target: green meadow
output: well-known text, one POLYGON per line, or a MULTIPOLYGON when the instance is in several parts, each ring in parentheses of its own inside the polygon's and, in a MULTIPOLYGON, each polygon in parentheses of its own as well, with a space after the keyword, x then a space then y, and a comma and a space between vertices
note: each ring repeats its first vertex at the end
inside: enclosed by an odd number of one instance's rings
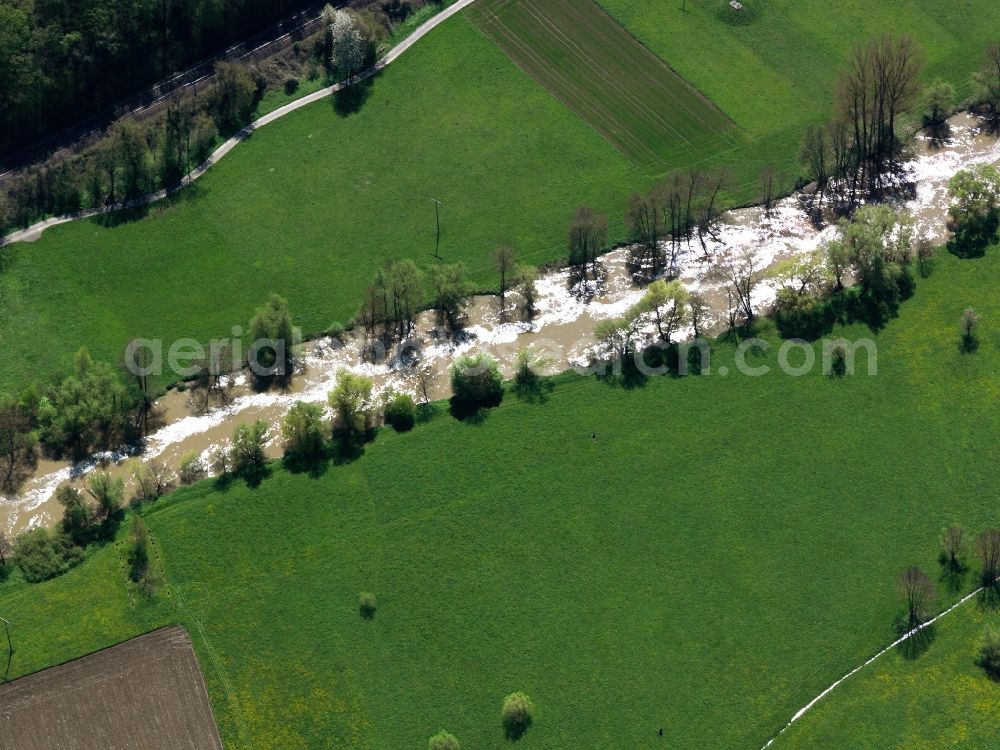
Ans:
MULTIPOLYGON (((1000 305, 992 285, 1000 268, 1000 249, 983 259, 962 261, 944 253, 897 319, 876 335, 860 325, 836 331, 850 338, 870 336, 878 345, 878 374, 831 379, 818 371, 792 378, 776 369, 778 341, 765 324, 770 349, 751 355, 749 363, 773 368, 762 378, 734 374, 734 345, 718 343, 709 376, 653 379, 635 390, 565 375, 545 403, 524 403, 511 396, 480 423, 457 422, 444 411, 408 435, 382 431, 359 460, 312 477, 275 467, 259 488, 203 482, 145 509, 166 581, 151 604, 127 589, 118 547, 104 548, 63 578, 28 588, 13 577, 0 588, 0 614, 16 623, 12 677, 176 620, 192 633, 224 740, 229 748, 420 748, 442 726, 473 748, 506 748, 499 717, 501 699, 521 689, 536 702, 535 723, 518 745, 525 748, 759 748, 812 696, 894 639, 893 621, 902 608, 894 584, 902 568, 917 563, 937 580, 938 531, 953 521, 976 531, 998 523, 996 468, 1000 439, 990 416, 1000 413, 1000 305), (970 304, 984 319, 977 353, 961 353, 957 322, 970 304), (374 592, 380 603, 372 621, 358 613, 358 592, 374 592)), ((781 740, 783 747, 903 747, 910 737, 947 738, 956 707, 976 702, 988 716, 1000 688, 980 682, 953 702, 953 685, 975 676, 965 642, 979 630, 963 610, 942 621, 930 649, 910 663, 891 655, 834 694, 781 740), (891 721, 861 715, 883 672, 897 689, 879 700, 891 721)), ((955 589, 939 586, 940 608, 975 586, 972 574, 955 589)), ((975 743, 948 745, 983 748, 999 745, 984 727, 975 743)))

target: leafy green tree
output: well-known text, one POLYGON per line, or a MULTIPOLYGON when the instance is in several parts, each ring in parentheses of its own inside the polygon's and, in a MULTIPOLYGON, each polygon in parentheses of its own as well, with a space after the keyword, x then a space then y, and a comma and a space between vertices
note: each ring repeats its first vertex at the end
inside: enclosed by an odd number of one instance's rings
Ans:
POLYGON ((95 516, 94 511, 81 491, 69 485, 64 485, 57 490, 56 499, 63 508, 63 518, 60 525, 62 531, 69 535, 77 544, 85 544, 95 516))
POLYGON ((949 247, 955 254, 964 257, 982 255, 986 247, 995 242, 1000 221, 1000 172, 993 166, 985 163, 973 165, 956 173, 949 183, 948 192, 950 201, 949 212, 954 235, 949 247))
POLYGON ((416 421, 416 405, 410 394, 398 393, 392 395, 387 401, 384 414, 385 422, 391 426, 398 432, 405 432, 413 429, 416 421))
POLYGON ((537 310, 538 292, 536 284, 539 274, 537 268, 533 266, 523 265, 518 267, 517 276, 520 284, 520 288, 523 301, 523 307, 525 316, 529 319, 534 316, 537 310))
POLYGON ((640 303, 637 312, 650 315, 655 323, 660 339, 669 344, 672 336, 688 319, 687 306, 690 294, 680 282, 676 280, 668 282, 661 280, 656 280, 649 285, 640 303))
POLYGON ((436 263, 427 270, 427 278, 432 306, 444 316, 449 327, 454 330, 458 327, 459 320, 474 289, 464 264, 460 263, 452 264, 436 263))
POLYGON ((503 388, 501 375, 497 361, 487 354, 481 352, 476 354, 459 356, 450 369, 450 378, 454 401, 466 407, 475 408, 498 406, 502 400, 503 388))
POLYGON ((266 460, 265 449, 268 426, 264 420, 258 419, 252 424, 240 424, 235 429, 230 450, 230 466, 233 473, 246 479, 249 484, 254 485, 260 482, 266 471, 266 460))
POLYGON ((515 741, 521 738, 530 727, 533 721, 534 707, 530 697, 521 692, 516 692, 507 696, 504 700, 501 713, 502 722, 507 738, 515 741))
POLYGON ((69 536, 63 533, 51 533, 43 527, 22 534, 15 540, 12 560, 22 571, 26 581, 33 583, 44 581, 62 574, 83 560, 83 551, 75 545, 69 536))
POLYGON ((237 63, 218 61, 215 68, 214 113, 216 125, 220 132, 230 134, 237 131, 249 122, 257 100, 257 86, 247 69, 237 63))
POLYGON ((297 401, 284 418, 281 429, 284 442, 284 452, 287 460, 302 465, 313 465, 322 458, 325 446, 325 437, 324 410, 319 404, 297 401))
POLYGON ((97 503, 98 514, 105 519, 112 518, 121 511, 124 501, 124 480, 120 477, 114 478, 107 472, 101 471, 93 474, 87 484, 87 492, 97 503))
POLYGON ((343 370, 338 373, 336 386, 329 396, 329 403, 334 412, 333 433, 342 450, 351 453, 355 452, 370 436, 374 427, 376 401, 373 394, 374 384, 371 378, 343 370))
POLYGON ((925 89, 923 96, 923 120, 925 125, 936 126, 946 121, 954 109, 956 96, 954 86, 937 79, 933 84, 925 89))
POLYGON ((408 337, 414 328, 415 318, 420 309, 424 299, 424 282, 423 275, 414 262, 408 259, 387 261, 375 283, 384 284, 387 324, 393 328, 397 337, 402 340, 408 337))
POLYGON ((259 386, 263 386, 274 380, 285 382, 291 379, 294 369, 294 332, 288 302, 276 294, 271 296, 266 305, 258 309, 249 326, 250 343, 247 358, 248 364, 259 386))

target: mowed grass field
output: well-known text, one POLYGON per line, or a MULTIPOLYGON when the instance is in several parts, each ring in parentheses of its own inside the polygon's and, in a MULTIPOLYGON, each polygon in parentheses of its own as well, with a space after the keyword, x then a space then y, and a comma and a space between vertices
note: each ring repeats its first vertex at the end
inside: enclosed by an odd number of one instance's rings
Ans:
POLYGON ((886 34, 909 35, 920 43, 926 58, 925 82, 939 77, 953 84, 963 98, 971 93, 970 74, 981 67, 987 44, 1000 41, 1000 5, 992 0, 959 0, 943 3, 932 0, 840 0, 833 2, 790 0, 744 0, 744 12, 733 11, 726 0, 597 0, 613 17, 737 123, 746 135, 746 148, 727 155, 724 162, 731 166, 744 191, 755 190, 761 167, 771 162, 786 172, 797 173, 799 147, 807 125, 826 121, 833 114, 836 80, 847 63, 853 45, 886 34))
MULTIPOLYGON (((191 631, 227 748, 420 748, 442 726, 457 734, 466 748, 506 748, 498 713, 504 694, 524 689, 536 702, 536 722, 518 746, 551 750, 670 747, 756 750, 813 696, 894 638, 893 621, 902 608, 894 584, 902 568, 916 563, 937 578, 938 531, 952 521, 977 530, 998 524, 1000 438, 992 416, 1000 412, 1000 305, 992 283, 1000 269, 1000 249, 982 259, 963 262, 945 254, 897 319, 876 336, 860 326, 837 331, 847 336, 875 336, 879 374, 834 380, 815 372, 797 379, 777 372, 777 345, 749 360, 775 368, 766 377, 720 376, 721 364, 733 371, 733 348, 719 344, 711 376, 652 380, 643 388, 623 391, 593 379, 565 378, 543 405, 507 400, 480 424, 458 423, 444 413, 406 436, 383 431, 360 460, 313 478, 279 470, 254 491, 238 482, 221 491, 211 481, 179 492, 146 512, 168 580, 154 605, 129 602, 120 563, 106 549, 63 578, 31 588, 11 582, 0 588, 0 613, 17 623, 14 675, 174 619, 191 631), (959 352, 958 319, 970 304, 982 315, 981 346, 974 356, 959 352), (358 615, 358 592, 373 591, 380 601, 374 621, 358 615)), ((896 747, 913 737, 945 737, 956 706, 951 690, 918 690, 932 712, 908 711, 900 681, 901 709, 890 722, 843 713, 817 734, 830 747, 896 747)), ((906 669, 935 668, 947 685, 949 630, 964 627, 958 614, 941 622, 932 648, 906 669)), ((975 689, 990 713, 1000 687, 979 684, 975 689)), ((787 734, 782 746, 813 750, 812 736, 787 734)), ((979 742, 955 747, 996 748, 1000 741, 983 728, 979 742)), ((942 590, 941 607, 961 595, 942 590)), ((953 678, 969 674, 964 661, 953 678)))
POLYGON ((435 249, 435 199, 443 201, 441 254, 447 262, 464 261, 482 288, 496 286, 491 257, 498 244, 514 244, 523 262, 540 263, 564 257, 569 224, 578 205, 587 202, 609 212, 615 238, 624 237, 623 218, 630 191, 647 186, 647 178, 615 148, 523 72, 461 13, 426 37, 375 81, 360 111, 344 118, 328 100, 312 105, 260 130, 175 199, 154 206, 147 217, 109 227, 88 220, 51 228, 36 243, 19 243, 0 250, 0 319, 0 389, 20 388, 58 368, 70 368, 74 351, 86 344, 98 358, 115 361, 133 337, 208 339, 227 335, 235 324, 246 328, 253 311, 275 291, 290 300, 295 321, 309 334, 353 316, 377 267, 387 258, 406 257, 429 264, 435 249))
POLYGON ((630 160, 651 174, 661 174, 672 169, 691 166, 733 148, 741 139, 738 128, 718 107, 688 84, 591 0, 482 0, 470 8, 470 18, 517 63, 626 155, 630 160))

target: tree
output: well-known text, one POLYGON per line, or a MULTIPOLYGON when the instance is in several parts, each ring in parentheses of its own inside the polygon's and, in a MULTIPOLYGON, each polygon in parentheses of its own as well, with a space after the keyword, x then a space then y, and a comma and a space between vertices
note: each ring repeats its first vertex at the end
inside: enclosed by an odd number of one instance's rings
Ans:
POLYGON ((249 72, 238 63, 219 61, 215 66, 214 117, 216 126, 220 132, 230 134, 237 131, 249 122, 257 97, 257 87, 249 72))
POLYGON ((898 588, 907 608, 907 633, 919 627, 924 623, 934 596, 934 584, 918 567, 910 567, 903 572, 898 581, 898 588))
POLYGON ((512 247, 505 245, 501 245, 494 253, 493 259, 495 268, 497 272, 499 281, 499 290, 501 315, 504 315, 505 309, 505 300, 506 294, 516 277, 517 266, 516 259, 516 252, 512 247))
POLYGON ((113 126, 108 141, 108 146, 115 154, 114 161, 122 167, 124 196, 127 199, 137 198, 144 193, 148 182, 148 147, 140 127, 130 119, 121 119, 113 126))
POLYGON ((397 393, 391 395, 387 400, 385 408, 385 422, 391 426, 398 432, 406 432, 414 428, 416 420, 416 404, 410 395, 403 393, 397 393))
POLYGON ((985 163, 973 165, 956 173, 949 183, 948 191, 950 220, 955 235, 949 247, 954 253, 963 257, 981 255, 989 245, 996 241, 1000 217, 1000 172, 993 166, 985 163))
POLYGON ((162 167, 164 185, 169 185, 178 181, 187 173, 191 158, 191 141, 194 128, 194 111, 183 98, 179 98, 168 106, 164 124, 163 154, 162 167))
POLYGON ((770 217, 776 201, 778 189, 778 179, 777 168, 772 164, 768 164, 762 170, 760 176, 761 193, 760 199, 765 211, 765 216, 770 217))
POLYGON ((291 379, 294 369, 294 332, 288 302, 274 293, 265 306, 258 309, 250 323, 249 332, 251 341, 248 351, 248 364, 259 386, 276 379, 284 383, 291 379))
POLYGON ((464 264, 460 263, 452 264, 436 263, 427 270, 427 277, 430 291, 431 305, 443 315, 449 327, 453 330, 457 329, 460 317, 473 291, 473 287, 470 281, 464 264))
POLYGON ((956 96, 954 87, 938 79, 925 90, 923 96, 923 121, 926 126, 939 126, 946 121, 954 109, 956 96))
POLYGON ((377 287, 384 290, 385 324, 394 328, 395 335, 401 340, 406 339, 411 333, 414 327, 414 321, 423 301, 424 291, 423 275, 412 260, 388 260, 376 282, 377 287))
POLYGON ((829 171, 830 167, 829 146, 826 136, 828 131, 823 126, 811 126, 807 129, 800 152, 800 162, 805 166, 810 179, 816 183, 821 205, 830 175, 829 171))
POLYGON ((976 332, 979 322, 979 316, 972 307, 964 309, 961 326, 962 332, 962 347, 964 351, 973 351, 976 347, 976 332))
POLYGON ((996 681, 1000 681, 1000 631, 990 626, 984 633, 980 646, 976 664, 982 668, 990 678, 996 681))
POLYGON ((179 463, 178 474, 179 481, 185 485, 190 485, 206 477, 208 472, 205 463, 200 456, 197 451, 191 451, 184 454, 181 458, 179 463))
POLYGON ((992 529, 980 533, 975 540, 975 548, 979 560, 982 585, 987 588, 996 588, 997 580, 1000 575, 1000 530, 992 529))
POLYGON ((942 532, 941 540, 942 548, 942 557, 947 565, 953 570, 960 570, 962 567, 962 558, 964 549, 965 537, 965 531, 960 525, 952 525, 945 528, 942 532))
POLYGON ((850 253, 844 243, 838 240, 833 240, 825 246, 824 250, 826 257, 826 267, 835 284, 835 291, 841 291, 845 288, 844 279, 851 266, 851 260, 850 253))
POLYGON ((709 314, 709 305, 703 294, 699 292, 691 292, 688 301, 688 306, 694 337, 698 338, 702 335, 703 325, 709 314))
POLYGON ((233 473, 246 479, 249 484, 255 485, 262 479, 266 469, 266 457, 265 450, 268 425, 264 420, 258 419, 252 424, 241 424, 236 427, 233 435, 231 448, 229 452, 231 469, 233 473))
POLYGON ((605 249, 608 238, 608 223, 606 217, 596 212, 588 206, 584 205, 579 208, 571 224, 569 235, 569 261, 571 265, 583 267, 586 274, 586 266, 589 262, 596 269, 598 255, 605 249))
POLYGON ((322 457, 325 445, 324 411, 322 407, 313 403, 298 401, 291 408, 283 420, 281 430, 284 443, 284 453, 287 460, 304 465, 313 465, 322 457))
POLYGON ((594 335, 600 349, 610 358, 624 363, 636 352, 637 338, 640 326, 640 311, 633 310, 623 317, 603 321, 596 326, 594 335))
POLYGON ((168 467, 162 462, 154 460, 143 462, 137 459, 133 464, 132 477, 136 489, 135 493, 136 499, 146 501, 153 501, 167 494, 174 485, 175 477, 168 467))
POLYGON ((0 488, 10 492, 15 491, 21 480, 21 473, 18 468, 23 463, 33 464, 36 441, 29 417, 15 400, 11 397, 0 394, 0 488))
POLYGON ((355 446, 367 439, 374 426, 376 402, 373 393, 374 384, 371 378, 342 369, 337 376, 337 385, 328 397, 330 405, 334 412, 333 431, 335 439, 355 446))
POLYGON ((64 485, 57 490, 56 499, 63 508, 63 518, 60 525, 62 531, 66 533, 77 543, 86 543, 88 532, 94 520, 94 512, 81 491, 69 485, 64 485))
POLYGON ((722 252, 715 265, 715 272, 728 287, 732 294, 732 298, 735 303, 734 312, 742 316, 746 325, 750 325, 754 321, 753 292, 760 280, 763 264, 757 248, 750 246, 739 249, 727 248, 722 252))
POLYGON ((132 518, 132 526, 130 536, 130 546, 128 556, 131 580, 136 583, 141 583, 148 594, 152 594, 152 578, 150 574, 151 546, 149 534, 143 519, 139 514, 135 513, 132 518))
POLYGON ((983 69, 974 76, 974 82, 977 88, 977 96, 980 102, 987 104, 990 108, 994 117, 1000 114, 1000 44, 990 44, 986 51, 983 69))
POLYGON ((515 741, 521 738, 530 727, 533 720, 534 707, 530 697, 521 692, 516 692, 507 696, 504 700, 501 713, 502 721, 506 736, 510 739, 515 741))
POLYGON ((884 176, 894 165, 900 146, 897 130, 898 118, 913 106, 920 87, 919 78, 923 66, 921 53, 916 43, 908 37, 894 37, 887 35, 878 40, 855 46, 849 68, 840 78, 837 96, 840 116, 853 135, 853 150, 859 160, 859 172, 852 176, 852 181, 868 193, 875 194, 882 186, 884 176))
POLYGON ((114 517, 121 511, 124 500, 124 481, 121 477, 113 478, 108 472, 103 471, 94 473, 87 484, 87 492, 97 503, 98 512, 102 518, 107 519, 114 517))
POLYGON ((8 560, 12 553, 13 547, 6 533, 0 530, 0 568, 5 568, 8 560))
POLYGON ((450 379, 454 403, 473 409, 498 406, 502 400, 503 386, 498 364, 495 359, 483 352, 470 355, 464 355, 457 358, 450 370, 450 379))
POLYGON ((457 738, 453 735, 444 730, 440 730, 439 732, 431 737, 428 742, 428 750, 460 750, 460 744, 457 738))
POLYGON ((514 387, 515 392, 522 398, 531 400, 542 397, 546 388, 552 386, 537 372, 541 369, 550 365, 552 361, 538 352, 530 345, 518 352, 515 366, 514 387))
POLYGON ((669 282, 661 280, 656 280, 649 285, 639 305, 640 311, 650 314, 654 321, 661 340, 669 344, 673 333, 688 320, 687 307, 690 295, 681 282, 676 280, 669 282))
POLYGON ((533 266, 523 265, 518 267, 517 273, 517 277, 520 283, 521 296, 522 296, 525 316, 529 319, 535 315, 537 309, 538 293, 536 284, 538 277, 538 269, 533 266))
POLYGON ((649 196, 632 194, 626 219, 630 239, 639 249, 638 265, 652 274, 658 272, 662 263, 662 255, 660 247, 661 228, 661 213, 657 205, 658 195, 655 191, 649 196))
POLYGON ((365 41, 352 14, 344 10, 337 10, 332 15, 332 20, 330 24, 330 41, 331 47, 330 66, 340 80, 347 80, 360 71, 365 59, 365 41))
POLYGON ((232 348, 230 344, 216 340, 205 357, 192 364, 196 371, 193 381, 193 390, 201 394, 200 399, 200 408, 202 412, 207 412, 211 405, 213 400, 220 405, 227 406, 231 401, 232 381, 230 375, 234 367, 232 348))

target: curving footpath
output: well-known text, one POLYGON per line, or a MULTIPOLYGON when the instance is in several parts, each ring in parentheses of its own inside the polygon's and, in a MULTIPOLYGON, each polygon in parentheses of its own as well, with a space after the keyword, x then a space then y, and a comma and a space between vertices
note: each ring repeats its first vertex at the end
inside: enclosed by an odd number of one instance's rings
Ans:
POLYGON ((370 68, 354 76, 291 102, 257 119, 222 144, 201 164, 174 185, 132 200, 108 206, 83 210, 52 217, 0 238, 0 245, 16 242, 37 240, 47 228, 79 219, 83 219, 150 204, 163 199, 198 179, 212 166, 257 129, 277 120, 300 108, 319 101, 349 86, 374 76, 396 60, 433 29, 474 2, 474 0, 459 0, 421 25, 410 35, 370 68))

